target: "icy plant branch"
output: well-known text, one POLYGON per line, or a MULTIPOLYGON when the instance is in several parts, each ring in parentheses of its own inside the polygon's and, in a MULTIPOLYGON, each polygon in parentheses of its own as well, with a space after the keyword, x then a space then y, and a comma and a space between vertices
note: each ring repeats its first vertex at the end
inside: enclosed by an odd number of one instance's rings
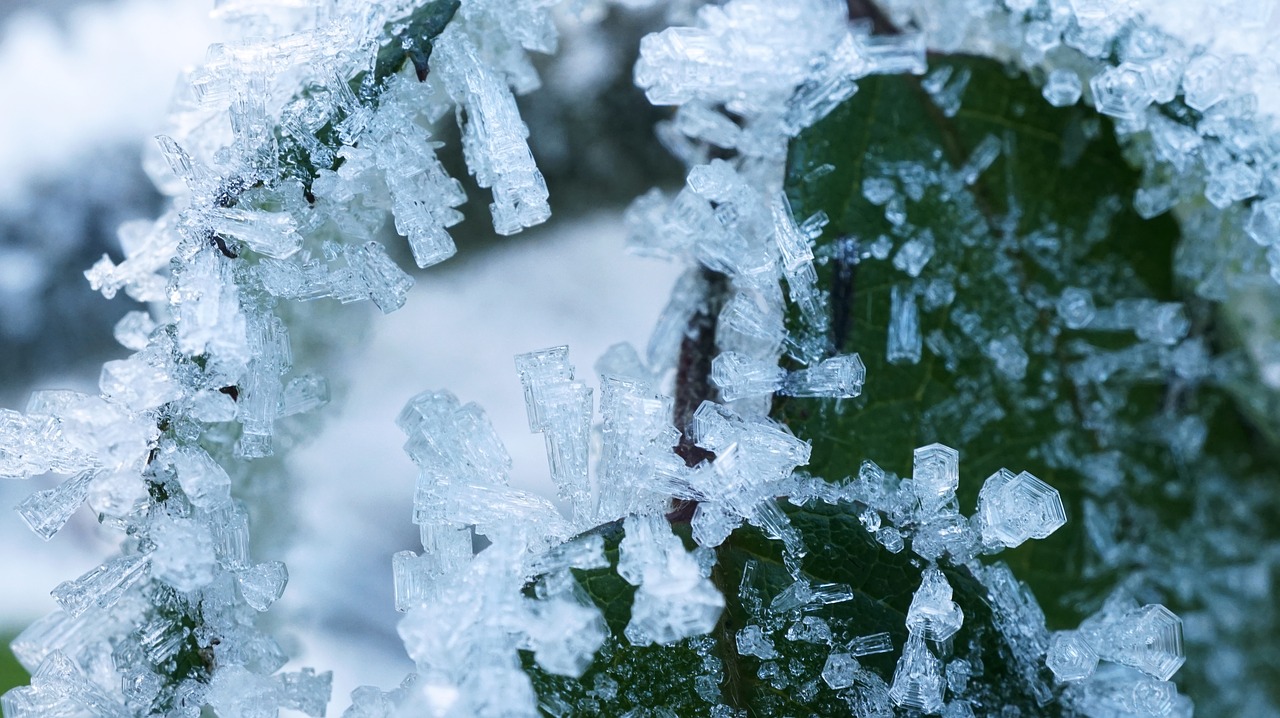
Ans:
MULTIPOLYGON (((645 193, 625 213, 633 249, 689 266, 646 349, 618 345, 598 361, 599 401, 562 346, 517 356, 531 431, 544 435, 550 472, 566 510, 508 485, 509 457, 482 409, 440 389, 417 393, 397 419, 419 472, 412 511, 424 549, 392 558, 401 637, 417 669, 395 689, 359 688, 346 716, 569 715, 659 709, 690 715, 976 715, 999 708, 1042 715, 1191 715, 1170 679, 1184 663, 1182 621, 1158 599, 1195 595, 1207 622, 1226 622, 1231 609, 1165 576, 1171 553, 1124 544, 1102 514, 1128 479, 1148 494, 1158 470, 1199 471, 1193 501, 1208 503, 1267 474, 1204 448, 1221 401, 1192 401, 1249 375, 1210 355, 1197 307, 1238 320, 1242 294, 1274 295, 1280 275, 1280 212, 1273 207, 1274 132, 1232 80, 1233 61, 1201 52, 1148 25, 1134 6, 1112 14, 1093 2, 944 3, 738 0, 706 6, 642 42, 634 79, 654 104, 676 108, 656 133, 689 170, 683 188, 645 193), (1131 583, 1062 631, 1049 632, 1025 556, 1062 535, 1088 557, 1080 573, 1095 584, 1131 583), (1095 162, 1124 173, 1112 127, 1143 177, 1135 197, 1065 188, 1067 211, 1022 164, 1051 144, 1056 158, 1031 170, 1095 162), (1173 209, 1182 221, 1176 264, 1153 262, 1113 236, 1173 209), (1018 64, 1014 79, 990 62, 930 60, 928 50, 973 52, 1018 64), (1019 451, 975 450, 1008 416, 1033 418, 1001 441, 1019 451), (1064 283, 1098 252, 1107 260, 1092 281, 1115 296, 1064 283), (1030 86, 1040 95, 987 110, 1030 86), (886 428, 904 413, 917 423, 897 434, 886 428), (879 144, 887 128, 913 132, 879 144)), ((274 715, 282 707, 322 716, 330 702, 328 673, 281 671, 286 651, 256 620, 286 589, 286 566, 250 555, 250 526, 288 488, 273 486, 272 456, 301 429, 295 418, 328 403, 327 384, 293 350, 316 342, 325 303, 370 300, 384 313, 401 308, 413 283, 377 239, 389 213, 420 268, 448 259, 465 191, 436 158, 440 125, 452 113, 475 184, 490 191, 493 229, 507 235, 548 219, 548 196, 514 98, 540 84, 528 54, 557 49, 551 0, 433 0, 429 2, 232 3, 223 9, 245 38, 214 46, 180 93, 170 131, 157 139, 172 205, 158 220, 121 227, 122 260, 105 257, 85 274, 96 289, 154 304, 121 320, 115 335, 133 354, 103 366, 99 396, 37 391, 25 412, 0 411, 0 475, 68 477, 19 506, 21 518, 47 540, 87 501, 120 548, 100 566, 53 589, 59 607, 13 643, 33 682, 2 697, 5 716, 274 715)), ((1250 343, 1244 358, 1265 368, 1276 356, 1250 343)), ((1251 667, 1266 661, 1239 644, 1230 657, 1251 667)), ((1253 535, 1217 525, 1236 547, 1253 535)))

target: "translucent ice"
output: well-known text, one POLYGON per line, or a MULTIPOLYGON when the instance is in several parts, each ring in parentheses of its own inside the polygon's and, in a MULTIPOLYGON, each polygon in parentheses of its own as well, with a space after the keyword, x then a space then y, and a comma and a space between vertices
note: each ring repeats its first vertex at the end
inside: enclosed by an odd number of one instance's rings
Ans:
POLYGON ((599 608, 588 601, 584 604, 567 594, 531 602, 532 620, 526 628, 535 659, 542 668, 552 674, 579 677, 590 667, 597 652, 608 636, 608 629, 599 608))
POLYGON ((772 362, 755 359, 749 356, 735 352, 723 352, 712 361, 711 379, 720 388, 722 398, 726 401, 733 401, 741 398, 766 395, 781 388, 786 375, 785 371, 772 362))
POLYGON ((893 259, 893 265, 898 269, 906 273, 911 277, 918 277, 935 252, 935 243, 931 232, 925 230, 920 236, 912 238, 902 245, 893 259))
POLYGON ((1053 672, 1056 678, 1061 681, 1077 681, 1085 679, 1092 675, 1097 666, 1098 656, 1094 650, 1080 635, 1073 631, 1060 631, 1054 633, 1051 639, 1046 660, 1047 665, 1053 672))
POLYGON ((708 579, 702 576, 692 554, 686 551, 661 516, 639 517, 628 517, 624 525, 626 533, 620 548, 619 575, 634 585, 638 585, 630 621, 625 632, 629 641, 635 645, 668 644, 683 638, 707 633, 714 627, 724 607, 724 599, 708 579))
POLYGON ((839 690, 853 685, 855 676, 862 668, 851 654, 834 652, 828 655, 821 673, 822 680, 833 689, 839 690))
POLYGON ((22 501, 17 508, 18 513, 31 529, 43 539, 49 540, 57 533, 84 501, 88 494, 90 483, 99 472, 87 470, 65 481, 55 488, 36 492, 22 501))
POLYGON ((859 355, 857 353, 832 357, 813 366, 788 374, 778 392, 789 396, 808 397, 851 398, 860 395, 865 381, 866 369, 859 355))
POLYGON ((241 593, 247 603, 257 611, 265 611, 282 595, 288 580, 288 572, 285 564, 279 561, 272 561, 259 564, 241 573, 237 577, 241 593))
POLYGON ((1043 95, 1050 104, 1056 107, 1065 107, 1073 105, 1079 101, 1082 93, 1082 88, 1078 74, 1072 70, 1064 69, 1056 69, 1051 71, 1042 90, 1043 95))
POLYGON ((914 364, 919 362, 923 342, 919 324, 919 311, 915 295, 911 290, 895 284, 891 290, 891 299, 886 353, 888 361, 893 364, 914 364))
POLYGON ((917 634, 933 641, 945 641, 956 633, 963 623, 963 613, 957 604, 951 600, 952 590, 944 575, 937 568, 929 568, 923 573, 921 585, 914 594, 907 615, 906 621, 908 629, 913 635, 917 634))
POLYGON ((1025 471, 1015 475, 1010 471, 1003 469, 987 479, 979 495, 978 514, 981 520, 984 540, 1011 548, 1020 545, 1030 538, 1045 538, 1066 523, 1065 511, 1057 490, 1025 471))
POLYGON ((1071 329, 1080 329, 1089 325, 1096 313, 1091 293, 1087 289, 1075 288, 1066 288, 1057 302, 1057 313, 1067 327, 1071 329))
POLYGON ((1022 380, 1026 375, 1029 358, 1020 341, 1013 334, 1006 334, 1000 337, 991 339, 985 347, 985 353, 992 359, 996 372, 1012 380, 1022 380))
POLYGON ((328 671, 318 674, 312 668, 304 668, 300 671, 277 674, 280 707, 300 711, 309 716, 320 718, 325 715, 326 708, 330 700, 332 685, 332 672, 328 671))
POLYGON ((943 693, 944 685, 941 663, 926 646, 924 637, 913 633, 909 636, 895 668, 889 694, 895 704, 908 708, 912 708, 928 713, 939 713, 943 707, 943 693))
POLYGON ((151 528, 151 538, 157 546, 151 555, 151 572, 154 577, 183 592, 196 590, 208 584, 214 578, 215 548, 209 528, 203 521, 163 516, 157 518, 151 528))

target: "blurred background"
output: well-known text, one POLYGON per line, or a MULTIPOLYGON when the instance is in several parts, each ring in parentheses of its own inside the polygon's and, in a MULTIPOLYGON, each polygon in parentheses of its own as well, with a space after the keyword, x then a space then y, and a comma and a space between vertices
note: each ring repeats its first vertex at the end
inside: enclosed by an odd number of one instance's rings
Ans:
MULTIPOLYGON (((296 505, 278 509, 292 515, 293 546, 285 555, 291 579, 284 597, 267 615, 298 665, 334 670, 334 712, 346 707, 349 690, 364 683, 392 688, 413 668, 396 633, 390 562, 395 551, 421 549, 410 515, 415 469, 400 449, 403 439, 393 420, 407 399, 425 389, 446 389, 485 408, 513 456, 513 484, 553 497, 541 436, 529 434, 513 354, 566 343, 582 377, 593 377, 592 364, 610 345, 625 340, 643 348, 678 272, 675 266, 626 255, 620 214, 628 201, 652 185, 677 185, 683 173, 652 137, 652 124, 666 114, 649 106, 630 80, 640 36, 659 25, 659 13, 610 10, 602 32, 587 33, 567 17, 560 53, 540 63, 545 88, 520 100, 536 158, 548 180, 554 216, 546 225, 513 237, 495 237, 489 224, 488 193, 470 183, 453 137, 441 154, 452 174, 468 185, 467 220, 453 229, 460 255, 417 275, 407 306, 385 318, 367 303, 332 308, 334 324, 352 332, 339 350, 311 357, 296 347, 298 369, 315 368, 329 378, 334 396, 309 442, 288 452, 283 466, 295 488, 296 505)), ((156 217, 166 203, 142 170, 183 67, 200 62, 208 45, 223 37, 208 0, 0 0, 0 287, 0 407, 22 411, 33 388, 95 391, 101 363, 128 353, 111 338, 115 321, 138 305, 122 295, 109 302, 90 289, 82 273, 104 253, 120 259, 115 229, 123 220, 156 217)), ((54 486, 55 479, 0 483, 0 643, 0 692, 28 680, 7 650, 9 641, 28 624, 56 607, 49 590, 99 564, 111 552, 113 539, 84 507, 50 543, 42 542, 11 509, 30 493, 54 486)), ((403 242, 388 234, 383 242, 406 269, 414 267, 403 242)))

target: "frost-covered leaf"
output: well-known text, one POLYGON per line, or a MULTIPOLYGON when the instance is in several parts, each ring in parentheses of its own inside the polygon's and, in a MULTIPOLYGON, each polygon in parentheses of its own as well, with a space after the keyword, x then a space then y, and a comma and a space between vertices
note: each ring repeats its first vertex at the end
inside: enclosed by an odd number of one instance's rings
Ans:
MULTIPOLYGON (((718 715, 727 708, 753 715, 847 716, 858 701, 886 700, 898 659, 907 640, 906 614, 922 576, 923 563, 904 551, 890 553, 857 520, 862 505, 810 503, 804 506, 785 504, 784 511, 813 551, 803 560, 801 576, 815 595, 803 609, 787 602, 797 589, 783 562, 783 544, 746 525, 736 531, 718 548, 711 578, 726 597, 727 609, 713 633, 665 646, 632 646, 624 636, 634 589, 616 573, 622 526, 614 523, 596 530, 603 535, 610 567, 574 571, 580 583, 605 614, 612 635, 582 678, 574 679, 543 672, 526 653, 524 665, 534 681, 543 711, 553 715, 622 715, 635 709, 671 711, 676 715, 718 715), (848 683, 823 675, 831 655, 847 663, 857 653, 848 683), (885 641, 874 634, 887 634, 890 650, 857 648, 885 641), (757 643, 754 651, 743 642, 747 634, 757 643)), ((989 590, 964 567, 942 569, 966 618, 963 626, 951 639, 946 666, 973 706, 1018 706, 1024 716, 1075 715, 1054 702, 1041 706, 1021 669, 1012 640, 993 623, 989 590)), ((1046 667, 1032 667, 1043 692, 1052 683, 1046 667)), ((675 532, 692 548, 688 523, 675 523, 675 532)))
MULTIPOLYGON (((1122 574, 1139 576, 1130 585, 1182 611, 1220 609, 1224 589, 1200 578, 1251 561, 1239 548, 1275 531, 1222 508, 1229 495, 1265 496, 1275 465, 1264 460, 1229 399, 1213 383, 1210 366, 1217 343, 1211 310, 1178 287, 1173 268, 1179 230, 1171 216, 1143 220, 1131 206, 1139 174, 1127 165, 1110 121, 1084 106, 1052 107, 1032 83, 990 60, 957 57, 935 60, 927 77, 886 76, 863 78, 858 94, 791 143, 786 187, 797 218, 824 210, 831 220, 817 242, 819 285, 831 294, 833 352, 857 352, 866 364, 866 387, 856 400, 776 398, 773 415, 814 445, 810 472, 833 482, 855 474, 866 459, 908 478, 912 448, 938 441, 961 451, 960 509, 972 513, 983 479, 1006 466, 1022 467, 1061 491, 1069 522, 1049 539, 1026 543, 1001 555, 1038 596, 1052 629, 1071 628, 1097 607, 1122 574), (957 109, 935 101, 930 77, 968 78, 957 109)), ((1248 621, 1254 630, 1276 630, 1264 611, 1250 611, 1248 621)), ((1250 671, 1264 670, 1262 653, 1250 648, 1250 671)), ((1204 677, 1193 665, 1187 689, 1204 677)), ((790 326, 800 326, 799 309, 791 308, 790 326)))

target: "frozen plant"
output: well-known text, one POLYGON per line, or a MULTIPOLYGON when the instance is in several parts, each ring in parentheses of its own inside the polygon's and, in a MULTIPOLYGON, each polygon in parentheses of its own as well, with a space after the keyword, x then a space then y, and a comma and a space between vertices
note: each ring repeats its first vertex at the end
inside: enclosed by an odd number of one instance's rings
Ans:
MULTIPOLYGON (((658 4, 671 25, 642 39, 633 78, 653 104, 676 107, 655 132, 688 170, 684 186, 645 193, 625 213, 632 249, 688 265, 646 351, 618 345, 597 364, 598 397, 563 345, 516 356, 530 431, 542 434, 562 511, 550 500, 509 486, 510 457, 484 410, 440 388, 414 394, 396 420, 418 473, 410 513, 422 546, 391 557, 399 632, 415 672, 353 692, 346 716, 700 715, 966 715, 999 704, 1005 714, 1190 716, 1191 702, 1172 681, 1190 645, 1212 644, 1251 677, 1275 663, 1247 631, 1276 635, 1266 587, 1233 596, 1233 588, 1274 568, 1276 539, 1259 519, 1274 507, 1273 470, 1252 446, 1221 443, 1245 433, 1233 399, 1266 430, 1266 373, 1277 353, 1252 334, 1210 355, 1209 316, 1228 326, 1272 320, 1280 263, 1269 208, 1275 133, 1242 86, 1225 86, 1230 62, 1159 29, 1131 2, 1113 13, 1099 3, 847 3, 831 0, 627 3, 629 9, 658 4), (1048 587, 1080 584, 1081 598, 1048 587)), ((3 695, 6 716, 325 714, 332 676, 309 669, 283 672, 287 647, 258 620, 287 589, 288 569, 249 542, 265 504, 289 501, 288 487, 272 485, 275 455, 305 431, 296 417, 326 406, 329 386, 308 365, 327 305, 367 300, 385 314, 404 306, 414 281, 379 240, 388 214, 419 268, 448 259, 465 192, 436 155, 450 116, 497 233, 512 234, 549 218, 549 196, 515 98, 542 82, 528 53, 555 51, 559 13, 600 14, 603 5, 532 0, 432 0, 428 2, 234 3, 223 9, 243 37, 215 46, 181 91, 171 129, 157 140, 171 206, 157 221, 121 227, 122 261, 105 257, 85 273, 93 288, 155 304, 116 327, 129 356, 103 366, 98 395, 37 391, 24 412, 0 410, 0 474, 66 478, 20 504, 20 518, 47 540, 87 501, 118 540, 118 553, 52 589, 60 609, 29 627, 12 645, 33 681, 3 695)), ((1260 681, 1228 680, 1193 660, 1187 686, 1214 712, 1278 705, 1260 681)))

